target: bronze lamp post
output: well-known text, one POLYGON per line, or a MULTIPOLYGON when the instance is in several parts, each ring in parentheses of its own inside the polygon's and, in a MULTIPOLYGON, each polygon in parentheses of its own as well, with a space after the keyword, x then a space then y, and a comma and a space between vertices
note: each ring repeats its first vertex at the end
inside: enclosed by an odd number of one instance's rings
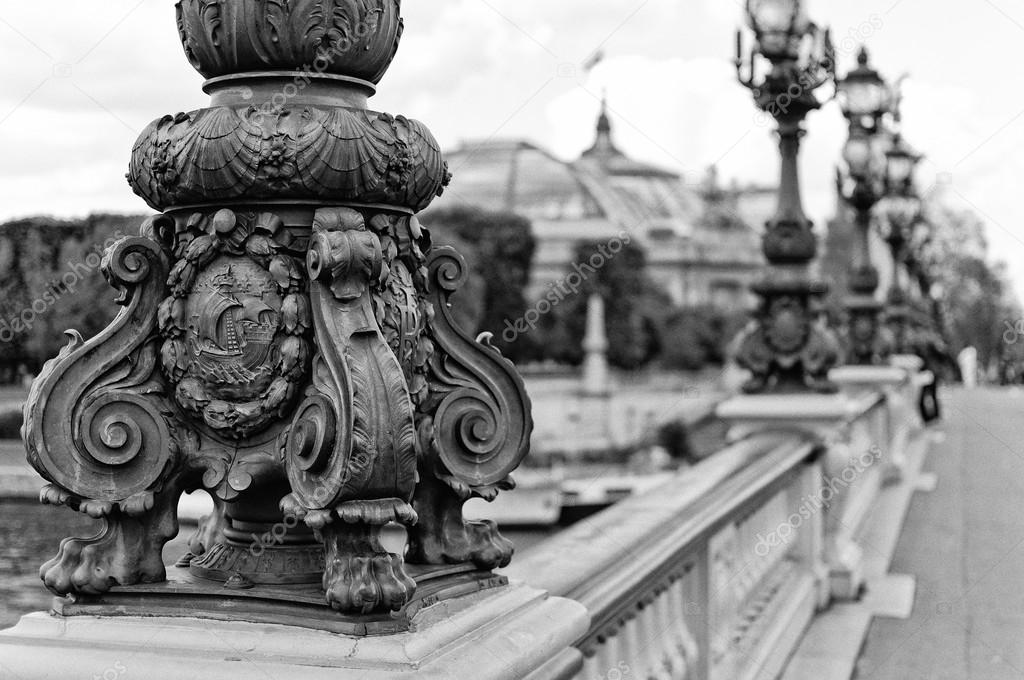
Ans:
POLYGON ((742 31, 737 33, 736 67, 741 83, 753 92, 756 104, 775 119, 780 139, 781 175, 777 213, 766 225, 762 246, 768 265, 765 276, 752 287, 760 299, 753 323, 742 335, 736 361, 753 375, 743 388, 746 393, 772 393, 801 391, 834 392, 836 388, 826 377, 839 360, 838 344, 831 332, 818 321, 818 302, 828 287, 811 273, 818 241, 802 206, 798 170, 798 154, 805 116, 822 105, 813 93, 835 78, 833 52, 829 33, 808 20, 802 0, 748 0, 746 7, 747 21, 755 36, 755 47, 744 60, 742 31))
POLYGON ((62 597, 62 615, 91 615, 109 605, 120 612, 195 617, 228 609, 237 620, 298 622, 336 632, 371 634, 409 628, 411 615, 423 602, 502 585, 491 569, 508 564, 514 549, 491 522, 465 521, 461 505, 472 496, 494 499, 528 451, 532 421, 522 379, 485 336, 476 339, 454 324, 450 300, 468 276, 465 260, 453 249, 435 246, 416 217, 451 180, 437 142, 423 123, 369 108, 368 102, 395 55, 403 30, 400 0, 271 3, 178 0, 177 24, 187 59, 206 79, 207 108, 160 117, 145 129, 133 149, 128 176, 132 189, 159 213, 107 251, 102 267, 125 309, 106 330, 88 341, 71 331, 69 344, 43 368, 26 403, 24 435, 30 462, 49 483, 41 498, 104 520, 99 536, 67 539, 40 573, 48 589, 62 597), (214 498, 215 511, 203 520, 179 563, 165 567, 162 548, 177 532, 178 497, 201 488, 214 498), (408 550, 391 551, 381 539, 389 523, 407 527, 408 550))
POLYGON ((922 219, 922 203, 914 184, 914 171, 923 157, 912 149, 898 131, 893 136, 891 145, 886 154, 886 192, 881 204, 883 235, 889 247, 893 263, 893 276, 888 295, 888 307, 887 322, 894 337, 895 349, 898 353, 912 353, 911 340, 908 333, 908 324, 910 313, 907 268, 913 231, 922 219))
POLYGON ((840 175, 840 189, 843 198, 853 211, 855 228, 850 281, 850 295, 847 300, 848 324, 846 338, 847 362, 856 365, 872 365, 882 363, 891 351, 891 342, 880 322, 882 306, 875 296, 879 283, 879 274, 870 257, 870 236, 874 209, 883 195, 885 187, 886 158, 881 146, 880 134, 883 118, 891 109, 890 90, 878 72, 870 67, 867 49, 862 47, 858 56, 858 66, 838 83, 837 90, 841 107, 849 123, 849 136, 843 151, 846 173, 840 175))

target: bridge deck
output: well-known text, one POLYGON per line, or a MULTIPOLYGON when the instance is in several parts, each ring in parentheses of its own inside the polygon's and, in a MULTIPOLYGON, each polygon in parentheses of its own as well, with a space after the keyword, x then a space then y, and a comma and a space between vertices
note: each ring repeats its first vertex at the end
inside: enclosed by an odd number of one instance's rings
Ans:
POLYGON ((892 572, 917 575, 917 596, 912 616, 907 620, 875 619, 855 675, 860 680, 1010 680, 1024 677, 1024 391, 982 389, 972 391, 954 390, 944 402, 946 422, 938 428, 939 435, 925 467, 938 475, 938 486, 932 494, 916 494, 892 566, 892 572))

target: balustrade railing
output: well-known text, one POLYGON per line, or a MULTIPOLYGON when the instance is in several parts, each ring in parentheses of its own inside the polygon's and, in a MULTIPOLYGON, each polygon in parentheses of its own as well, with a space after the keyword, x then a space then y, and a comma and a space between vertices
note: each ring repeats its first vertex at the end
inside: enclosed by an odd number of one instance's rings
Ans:
POLYGON ((513 562, 505 574, 584 605, 590 614, 590 629, 573 645, 579 655, 574 671, 563 669, 558 677, 585 680, 769 680, 779 675, 817 612, 833 599, 857 598, 861 582, 857 541, 891 467, 899 466, 911 417, 905 403, 914 388, 909 378, 903 391, 862 390, 836 398, 833 422, 819 414, 809 427, 767 427, 731 445, 643 496, 633 497, 558 534, 513 562))

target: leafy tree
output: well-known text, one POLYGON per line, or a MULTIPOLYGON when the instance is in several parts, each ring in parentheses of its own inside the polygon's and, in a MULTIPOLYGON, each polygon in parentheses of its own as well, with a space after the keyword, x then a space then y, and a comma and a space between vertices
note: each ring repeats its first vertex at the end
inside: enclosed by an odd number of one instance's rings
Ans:
POLYGON ((424 218, 424 222, 434 235, 436 243, 457 239, 470 247, 471 252, 463 253, 483 283, 481 312, 477 327, 473 330, 488 331, 494 334, 494 341, 511 360, 520 361, 532 354, 529 333, 510 342, 502 336, 507 323, 522 318, 527 309, 526 289, 529 284, 532 264, 536 246, 531 224, 528 220, 513 213, 489 211, 474 207, 458 206, 429 212, 424 218))
POLYGON ((1009 323, 1012 328, 1020 317, 1020 305, 1014 294, 1004 264, 991 262, 984 222, 972 211, 955 207, 946 202, 942 194, 937 194, 926 203, 925 213, 929 227, 925 238, 915 243, 915 254, 925 279, 938 284, 937 292, 941 293, 938 309, 945 327, 943 331, 953 356, 969 346, 977 348, 981 367, 993 365, 1005 352, 1003 336, 1009 323))
POLYGON ((724 365, 726 358, 727 348, 746 323, 749 316, 744 312, 732 312, 720 310, 708 305, 675 310, 669 317, 664 325, 663 340, 664 349, 660 360, 667 369, 698 370, 709 365, 724 365))
POLYGON ((60 221, 48 218, 29 218, 0 225, 0 382, 14 381, 21 366, 37 372, 44 361, 55 355, 65 343, 63 330, 76 329, 88 338, 103 329, 116 314, 115 293, 104 280, 99 265, 103 249, 120 237, 136 232, 143 217, 99 215, 82 220, 60 221))
POLYGON ((613 366, 628 370, 640 368, 659 355, 662 349, 661 328, 671 303, 667 295, 653 283, 646 273, 646 257, 642 247, 619 240, 617 253, 604 242, 585 242, 578 245, 575 251, 573 268, 583 279, 576 292, 565 297, 556 308, 550 321, 543 326, 546 357, 566 363, 579 364, 584 356, 582 344, 585 335, 588 301, 593 294, 601 295, 605 303, 606 330, 609 344, 608 359, 613 366))

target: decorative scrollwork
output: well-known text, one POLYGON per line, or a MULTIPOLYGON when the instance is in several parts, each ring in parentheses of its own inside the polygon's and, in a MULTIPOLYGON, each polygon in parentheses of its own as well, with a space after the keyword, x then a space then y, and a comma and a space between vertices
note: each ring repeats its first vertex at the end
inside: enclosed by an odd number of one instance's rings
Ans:
POLYGON ((409 502, 417 479, 413 409, 402 368, 383 335, 374 310, 374 294, 386 281, 389 274, 379 236, 367 229, 364 214, 348 207, 317 210, 307 257, 314 328, 319 352, 314 361, 313 384, 294 418, 284 448, 285 462, 292 491, 282 502, 282 510, 301 518, 322 537, 326 550, 326 568, 323 581, 327 601, 337 610, 352 612, 401 609, 412 596, 416 585, 404 570, 402 555, 389 553, 380 542, 380 531, 390 521, 414 524, 417 516, 409 502))
POLYGON ((758 292, 764 297, 750 327, 741 335, 736 360, 741 367, 751 372, 752 377, 742 388, 747 393, 796 391, 808 389, 822 393, 833 393, 839 388, 828 379, 829 371, 839 363, 840 349, 837 339, 814 319, 810 290, 764 290, 758 292))
POLYGON ((853 305, 848 310, 848 325, 844 338, 848 365, 879 365, 885 363, 892 354, 893 340, 888 330, 882 324, 880 306, 872 300, 869 304, 853 305))
MULTIPOLYGON (((106 254, 101 268, 120 293, 119 302, 125 307, 108 328, 86 343, 77 332, 69 331, 70 342, 56 358, 45 365, 26 402, 24 435, 30 463, 43 477, 78 498, 120 503, 160 482, 178 449, 165 417, 166 406, 161 404, 160 386, 152 382, 157 352, 152 337, 156 324, 156 306, 165 289, 169 258, 162 245, 148 237, 130 237, 120 240, 106 254)), ((143 233, 156 234, 169 228, 169 219, 161 215, 143 227, 143 233)))
POLYGON ((457 326, 452 316, 450 298, 463 284, 469 275, 465 261, 453 248, 439 247, 432 250, 428 267, 435 313, 429 329, 439 349, 431 359, 431 391, 436 403, 433 413, 433 449, 444 469, 460 483, 480 492, 504 481, 520 464, 528 452, 532 423, 530 404, 521 378, 510 361, 506 360, 485 335, 477 341, 457 326))
POLYGON ((397 498, 410 498, 415 484, 416 468, 412 404, 400 364, 384 339, 374 313, 372 291, 381 285, 385 272, 379 236, 366 229, 364 216, 354 209, 338 208, 317 211, 307 259, 314 326, 319 352, 314 362, 313 385, 294 420, 285 449, 289 478, 295 498, 307 509, 327 509, 341 502, 365 498, 365 494, 386 492, 397 498))
POLYGON ((421 521, 410 531, 409 560, 416 563, 437 564, 471 561, 485 569, 508 565, 514 548, 491 521, 467 522, 462 517, 462 504, 474 495, 492 501, 500 490, 514 488, 511 476, 528 452, 532 427, 531 406, 521 377, 484 334, 478 342, 459 328, 452 318, 450 299, 468 277, 465 261, 453 248, 433 248, 428 258, 429 299, 434 309, 427 326, 432 347, 428 372, 429 394, 418 408, 420 478, 413 504, 421 521))

